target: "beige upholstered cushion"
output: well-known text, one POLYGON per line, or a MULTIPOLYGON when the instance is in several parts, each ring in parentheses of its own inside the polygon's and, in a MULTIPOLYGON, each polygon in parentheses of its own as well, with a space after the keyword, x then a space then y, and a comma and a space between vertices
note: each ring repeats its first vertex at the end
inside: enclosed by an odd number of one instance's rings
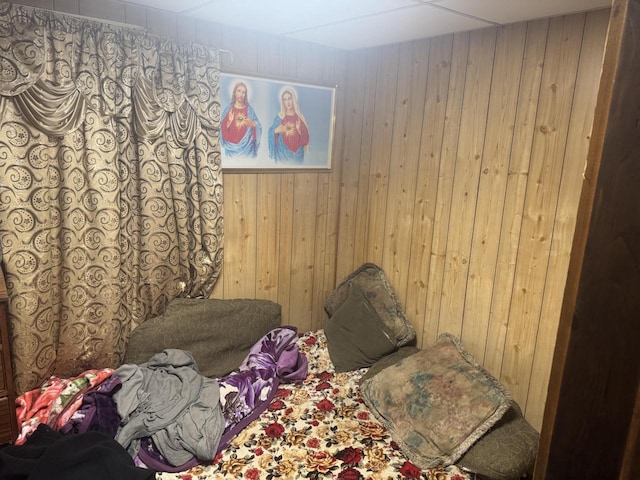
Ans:
POLYGON ((379 421, 385 425, 402 450, 413 463, 423 468, 453 464, 504 415, 511 403, 510 395, 499 382, 477 364, 453 336, 445 334, 440 337, 436 343, 400 361, 361 383, 361 393, 365 402, 379 421))

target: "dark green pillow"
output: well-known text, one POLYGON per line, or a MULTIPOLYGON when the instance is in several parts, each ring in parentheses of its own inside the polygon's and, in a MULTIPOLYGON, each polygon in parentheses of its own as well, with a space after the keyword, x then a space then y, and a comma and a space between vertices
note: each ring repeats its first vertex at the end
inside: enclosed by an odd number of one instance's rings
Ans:
POLYGON ((327 340, 328 351, 336 372, 346 372, 370 366, 384 356, 395 350, 396 344, 387 328, 358 286, 352 284, 347 298, 328 320, 324 330, 327 340))
POLYGON ((344 279, 329 296, 325 302, 325 310, 331 318, 348 296, 351 286, 359 287, 389 332, 397 347, 406 345, 414 341, 416 333, 412 325, 408 319, 384 271, 376 265, 371 263, 365 263, 344 279))

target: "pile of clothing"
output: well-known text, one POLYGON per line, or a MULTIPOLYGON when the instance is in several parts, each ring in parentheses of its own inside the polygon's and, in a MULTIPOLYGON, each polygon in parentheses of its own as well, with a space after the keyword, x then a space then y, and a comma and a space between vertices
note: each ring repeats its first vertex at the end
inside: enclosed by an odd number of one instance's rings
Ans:
POLYGON ((191 353, 183 350, 167 349, 154 355, 148 362, 141 364, 125 364, 116 369, 89 370, 73 378, 65 379, 51 377, 41 388, 25 393, 18 398, 16 411, 21 431, 8 457, 0 455, 0 473, 7 470, 21 451, 31 456, 25 447, 32 447, 35 441, 42 443, 42 438, 52 439, 52 435, 84 437, 89 433, 101 442, 109 439, 124 449, 135 466, 154 471, 183 471, 199 463, 212 460, 242 429, 266 410, 281 382, 300 382, 306 378, 308 366, 306 357, 300 353, 296 344, 297 330, 293 327, 280 327, 270 331, 258 341, 237 370, 222 378, 208 378, 201 375, 191 353))

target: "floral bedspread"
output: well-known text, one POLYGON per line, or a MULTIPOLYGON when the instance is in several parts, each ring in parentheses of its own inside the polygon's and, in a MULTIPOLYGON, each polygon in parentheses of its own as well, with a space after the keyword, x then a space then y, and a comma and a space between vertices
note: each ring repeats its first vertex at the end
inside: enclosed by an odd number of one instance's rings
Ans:
POLYGON ((210 465, 201 465, 180 473, 156 473, 156 480, 218 480, 232 478, 242 478, 250 480, 294 479, 388 480, 397 479, 464 480, 470 479, 455 466, 421 470, 406 459, 387 431, 370 413, 360 397, 358 383, 365 370, 335 374, 326 346, 326 338, 322 330, 303 333, 297 340, 301 352, 307 356, 310 372, 302 385, 282 384, 266 411, 238 435, 222 453, 218 454, 210 465))

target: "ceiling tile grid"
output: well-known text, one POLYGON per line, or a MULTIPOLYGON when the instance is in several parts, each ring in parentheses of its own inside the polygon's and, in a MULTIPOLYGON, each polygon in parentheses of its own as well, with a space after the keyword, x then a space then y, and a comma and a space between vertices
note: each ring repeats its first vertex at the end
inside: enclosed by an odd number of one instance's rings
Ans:
POLYGON ((125 0, 130 3, 198 18, 212 22, 347 50, 366 48, 436 36, 451 33, 578 12, 610 7, 612 0, 263 0, 125 0))

